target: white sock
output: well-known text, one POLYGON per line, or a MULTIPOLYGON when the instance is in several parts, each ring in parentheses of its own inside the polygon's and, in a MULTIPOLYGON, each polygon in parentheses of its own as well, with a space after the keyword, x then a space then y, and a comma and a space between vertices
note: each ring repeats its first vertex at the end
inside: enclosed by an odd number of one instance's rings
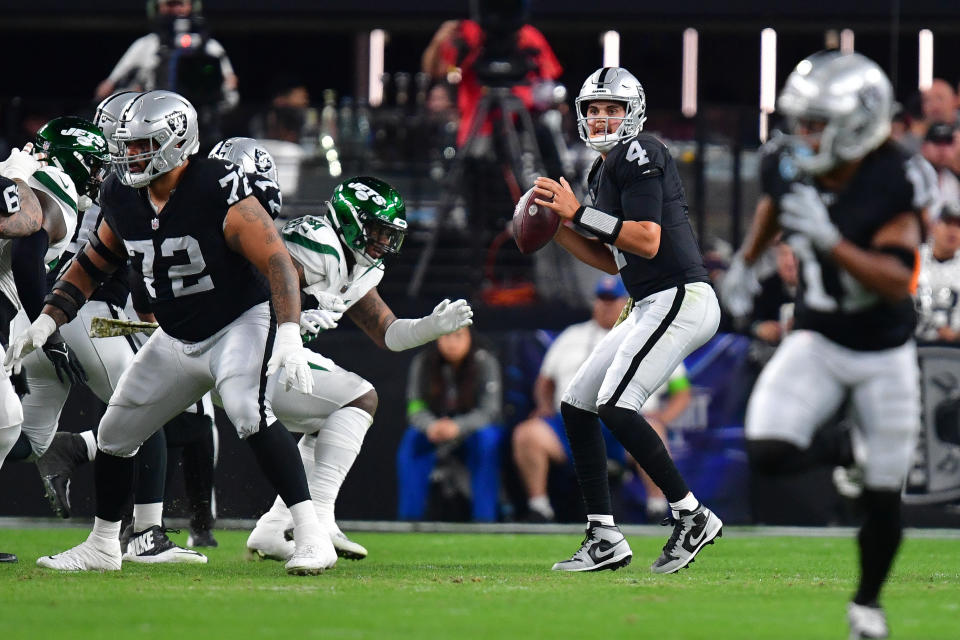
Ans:
POLYGON ((309 441, 313 440, 312 470, 307 470, 307 456, 301 453, 303 459, 312 501, 321 525, 328 529, 335 529, 335 503, 340 489, 348 473, 360 452, 365 435, 374 420, 370 414, 356 407, 345 407, 333 412, 327 419, 322 429, 312 437, 305 437, 301 442, 301 448, 311 445, 309 441))
POLYGON ((607 526, 616 526, 612 515, 608 514, 588 514, 587 516, 588 524, 592 522, 607 526))
POLYGON ((108 543, 111 547, 115 543, 119 551, 120 521, 107 521, 97 517, 96 516, 90 538, 95 538, 94 542, 100 543, 101 546, 108 543))
POLYGON ((5 458, 15 445, 19 438, 21 431, 21 424, 10 427, 6 427, 0 428, 0 467, 2 467, 5 458))
POLYGON ((312 502, 308 500, 289 506, 289 509, 294 521, 294 538, 298 545, 303 544, 318 544, 325 537, 321 530, 312 502))
POLYGON ((265 526, 273 528, 280 528, 285 530, 293 527, 293 520, 292 516, 281 498, 277 496, 273 504, 269 510, 261 516, 256 526, 265 526))
POLYGON ((160 526, 162 522, 163 502, 140 504, 134 504, 133 513, 133 518, 134 532, 141 532, 153 526, 160 526))
POLYGON ((700 504, 691 491, 686 496, 679 501, 670 503, 670 507, 673 512, 674 518, 679 517, 678 512, 681 511, 694 511, 700 504))
POLYGON ((80 435, 83 438, 87 448, 88 461, 94 461, 97 453, 97 440, 92 430, 88 430, 80 433, 80 435))
POLYGON ((547 495, 541 495, 539 496, 535 496, 528 499, 528 507, 532 510, 552 520, 555 514, 550 503, 547 495))

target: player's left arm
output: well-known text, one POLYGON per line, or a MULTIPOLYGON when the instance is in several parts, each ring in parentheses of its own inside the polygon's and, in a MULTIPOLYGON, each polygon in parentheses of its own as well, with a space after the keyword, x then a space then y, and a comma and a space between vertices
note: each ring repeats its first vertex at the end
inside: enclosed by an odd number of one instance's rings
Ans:
POLYGON ((441 301, 429 315, 415 319, 398 319, 374 287, 348 310, 347 314, 378 346, 394 351, 402 351, 414 348, 471 324, 473 313, 471 308, 465 300, 457 300, 453 302, 447 299, 441 301))
POLYGON ((224 220, 223 230, 225 239, 229 248, 244 257, 266 276, 270 284, 271 296, 278 324, 295 323, 299 329, 300 303, 300 294, 298 274, 273 222, 258 200, 251 195, 230 206, 224 220))
POLYGON ((864 249, 843 238, 833 247, 831 254, 837 263, 865 287, 890 301, 899 301, 911 295, 917 261, 917 252, 921 239, 921 226, 916 212, 903 212, 889 221, 874 234, 870 249, 864 249))
POLYGON ((378 293, 376 288, 372 288, 345 313, 359 327, 380 347, 386 349, 387 347, 385 340, 386 332, 389 326, 398 319, 378 293))

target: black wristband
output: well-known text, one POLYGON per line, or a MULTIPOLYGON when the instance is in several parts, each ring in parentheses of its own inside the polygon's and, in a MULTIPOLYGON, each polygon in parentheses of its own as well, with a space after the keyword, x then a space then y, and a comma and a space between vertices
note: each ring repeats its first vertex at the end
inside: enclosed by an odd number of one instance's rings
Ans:
POLYGON ((77 315, 79 308, 71 299, 66 296, 57 294, 52 291, 44 297, 44 304, 57 308, 66 316, 67 322, 72 321, 77 315))
POLYGON ((51 293, 59 290, 60 294, 68 298, 78 308, 82 306, 86 303, 87 299, 80 289, 66 280, 60 279, 55 282, 51 289, 51 293))
POLYGON ((118 266, 126 260, 126 256, 119 256, 116 254, 105 245, 96 233, 94 233, 87 244, 102 258, 108 263, 114 265, 118 266))
POLYGON ((80 264, 91 278, 93 279, 98 286, 101 285, 110 278, 110 274, 104 271, 95 265, 83 249, 75 257, 76 262, 80 264))
POLYGON ((607 244, 614 244, 622 228, 623 220, 615 216, 587 206, 581 206, 574 215, 573 222, 594 235, 603 242, 607 244))

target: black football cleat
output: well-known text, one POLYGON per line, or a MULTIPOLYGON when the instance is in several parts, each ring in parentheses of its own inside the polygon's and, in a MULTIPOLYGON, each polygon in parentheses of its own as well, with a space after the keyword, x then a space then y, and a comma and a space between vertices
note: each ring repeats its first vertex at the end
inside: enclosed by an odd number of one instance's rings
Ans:
POLYGON ((72 475, 77 468, 89 461, 86 443, 78 433, 57 432, 45 454, 35 461, 43 484, 45 496, 55 514, 65 519, 70 517, 70 487, 72 475))
POLYGON ((124 562, 147 563, 207 563, 207 557, 200 553, 193 550, 180 547, 170 540, 166 534, 168 530, 156 525, 143 531, 133 533, 128 542, 122 557, 124 562))
POLYGON ((0 563, 14 563, 18 562, 18 558, 15 554, 0 552, 0 563))
POLYGON ((218 543, 210 529, 199 529, 191 528, 187 541, 187 546, 192 548, 199 547, 217 547, 218 543))

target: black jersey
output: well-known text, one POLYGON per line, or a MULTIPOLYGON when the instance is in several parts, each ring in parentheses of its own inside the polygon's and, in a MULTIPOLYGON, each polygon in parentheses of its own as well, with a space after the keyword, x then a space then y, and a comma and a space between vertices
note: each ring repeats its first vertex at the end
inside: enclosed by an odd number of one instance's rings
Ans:
POLYGON ((211 336, 253 306, 269 299, 269 289, 265 280, 251 263, 228 247, 222 230, 228 208, 253 193, 248 178, 238 167, 220 159, 196 158, 191 160, 165 207, 158 216, 149 201, 146 188, 136 189, 124 186, 115 175, 108 178, 100 194, 104 219, 118 237, 122 239, 130 259, 132 268, 143 280, 152 310, 164 331, 175 338, 187 341, 199 341, 211 336))
POLYGON ((657 292, 691 282, 710 282, 687 213, 688 209, 682 184, 674 160, 663 143, 651 135, 640 134, 635 137, 621 142, 611 150, 603 160, 598 159, 591 170, 588 180, 592 207, 627 221, 653 221, 661 226, 659 253, 649 259, 613 248, 622 279, 629 293, 637 301, 657 292), (660 203, 652 203, 645 183, 649 180, 659 181, 660 203), (643 197, 637 197, 637 191, 643 191, 643 197))
MULTIPOLYGON (((904 344, 913 334, 917 318, 910 296, 896 302, 889 302, 867 289, 828 256, 816 250, 806 236, 788 233, 786 240, 793 249, 799 262, 800 281, 795 309, 795 328, 817 331, 834 342, 855 350, 876 350, 892 348, 904 344)), ((920 156, 912 156, 896 143, 888 142, 866 156, 856 173, 842 191, 835 193, 818 188, 832 220, 844 238, 862 248, 870 248, 874 236, 880 228, 902 213, 912 211, 920 215, 932 196, 932 170, 920 156)), ((761 169, 762 190, 776 202, 798 182, 816 185, 797 170, 792 149, 787 145, 775 140, 762 148, 761 169)))
MULTIPOLYGON (((71 263, 71 258, 84 247, 96 230, 102 218, 100 205, 95 204, 80 214, 80 219, 77 225, 71 242, 61 257, 58 268, 51 270, 47 277, 48 290, 66 272, 71 263)), ((129 263, 125 260, 102 285, 88 299, 105 302, 119 308, 124 308, 130 291, 129 284, 129 263)))

